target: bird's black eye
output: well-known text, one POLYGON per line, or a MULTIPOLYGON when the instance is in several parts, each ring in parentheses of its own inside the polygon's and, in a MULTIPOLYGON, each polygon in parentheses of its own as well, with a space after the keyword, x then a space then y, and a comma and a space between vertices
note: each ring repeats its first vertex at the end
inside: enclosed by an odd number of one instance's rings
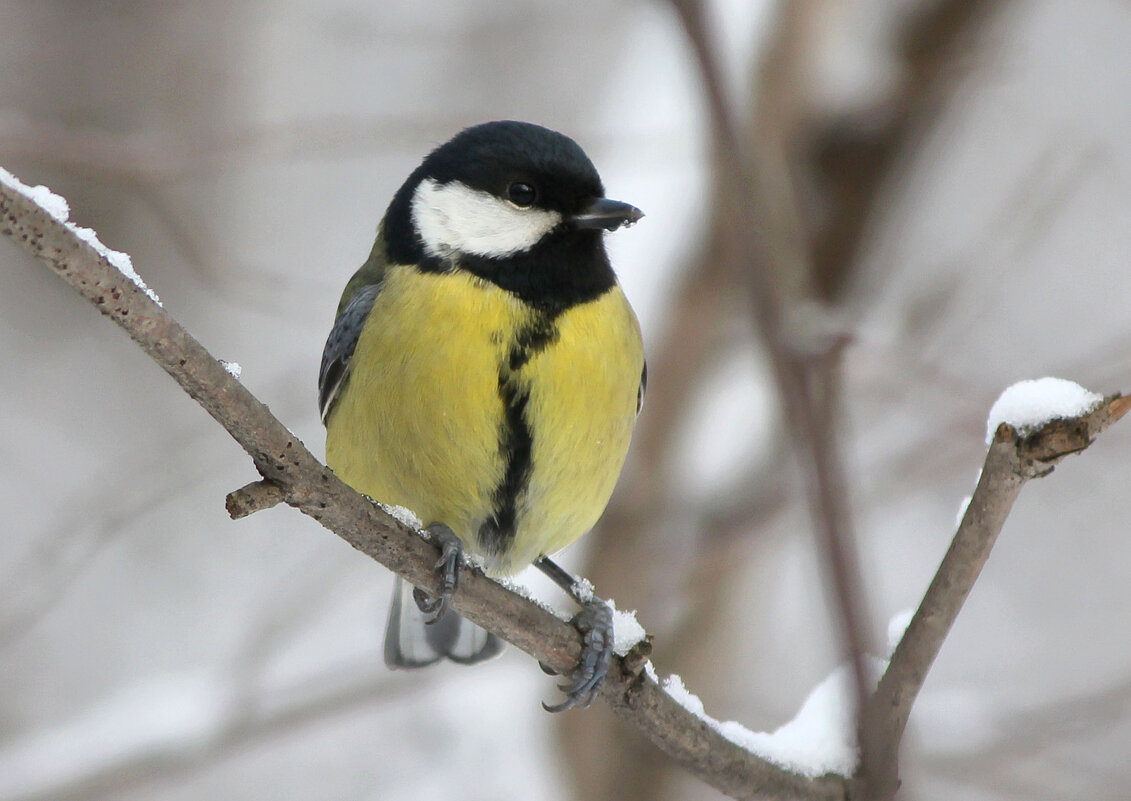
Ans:
POLYGON ((509 200, 519 207, 529 207, 535 202, 537 194, 536 189, 530 184, 523 182, 514 182, 509 185, 507 195, 509 200))

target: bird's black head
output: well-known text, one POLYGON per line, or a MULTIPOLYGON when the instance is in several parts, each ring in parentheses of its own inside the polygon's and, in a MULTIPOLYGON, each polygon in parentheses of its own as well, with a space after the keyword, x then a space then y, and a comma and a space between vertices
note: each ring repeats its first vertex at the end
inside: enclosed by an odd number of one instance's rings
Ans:
POLYGON ((394 263, 417 264, 424 271, 445 272, 456 269, 472 272, 538 306, 557 309, 594 298, 616 284, 600 234, 637 221, 643 214, 630 205, 606 199, 598 172, 583 151, 572 139, 538 125, 502 120, 468 128, 429 154, 396 194, 385 216, 384 231, 389 259, 394 263))

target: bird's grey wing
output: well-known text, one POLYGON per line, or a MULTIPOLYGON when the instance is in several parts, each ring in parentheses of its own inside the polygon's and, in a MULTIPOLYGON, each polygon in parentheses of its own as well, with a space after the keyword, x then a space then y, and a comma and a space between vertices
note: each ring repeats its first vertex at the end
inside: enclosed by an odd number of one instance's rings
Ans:
POLYGON ((381 288, 381 284, 372 284, 358 290, 337 319, 325 345, 319 375, 319 405, 322 421, 324 425, 349 375, 350 365, 359 337, 381 288))

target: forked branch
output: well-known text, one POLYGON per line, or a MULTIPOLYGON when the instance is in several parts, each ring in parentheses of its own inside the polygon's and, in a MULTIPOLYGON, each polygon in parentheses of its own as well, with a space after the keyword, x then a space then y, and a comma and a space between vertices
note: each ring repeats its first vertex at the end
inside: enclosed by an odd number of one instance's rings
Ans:
POLYGON ((1086 449, 1104 429, 1124 416, 1131 407, 1131 399, 1117 395, 1108 398, 1084 416, 1053 420, 1034 432, 1023 435, 1005 422, 995 432, 979 480, 951 545, 898 646, 877 689, 868 702, 863 719, 862 746, 869 758, 864 762, 872 771, 859 779, 863 782, 862 798, 889 798, 898 787, 898 752, 911 709, 931 667, 985 563, 1018 494, 1027 480, 1047 475, 1062 458, 1086 449))

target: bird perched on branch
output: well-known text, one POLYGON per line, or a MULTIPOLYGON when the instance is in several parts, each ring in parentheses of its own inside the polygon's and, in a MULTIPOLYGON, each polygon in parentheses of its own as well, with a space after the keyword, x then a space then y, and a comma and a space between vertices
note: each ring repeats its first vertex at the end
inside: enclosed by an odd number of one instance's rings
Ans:
POLYGON ((566 136, 533 124, 503 120, 470 127, 430 153, 396 193, 381 223, 371 254, 346 286, 322 357, 319 391, 328 463, 345 482, 376 500, 413 509, 440 550, 438 597, 397 581, 386 634, 385 661, 392 667, 421 667, 443 658, 473 664, 501 651, 499 639, 448 610, 465 551, 482 559, 489 575, 508 576, 534 563, 572 595, 583 607, 574 621, 586 640, 582 658, 563 689, 567 699, 550 710, 587 705, 594 696, 612 657, 612 621, 609 606, 578 591, 572 578, 547 557, 580 538, 602 515, 621 469, 644 391, 646 373, 639 325, 611 267, 602 236, 643 217, 636 207, 606 198, 598 173, 581 148, 566 136))

